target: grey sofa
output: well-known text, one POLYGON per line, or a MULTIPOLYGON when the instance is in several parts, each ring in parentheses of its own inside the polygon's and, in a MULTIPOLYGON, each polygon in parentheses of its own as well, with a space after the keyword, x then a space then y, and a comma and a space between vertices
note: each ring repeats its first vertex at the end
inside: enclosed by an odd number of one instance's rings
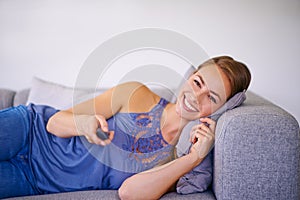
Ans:
MULTIPOLYGON (((288 112, 250 91, 247 91, 247 100, 239 107, 224 113, 219 119, 217 126, 214 153, 213 181, 212 185, 206 192, 186 195, 181 195, 174 192, 164 195, 161 199, 289 199, 300 200, 300 139, 299 124, 288 112)), ((102 190, 104 191, 93 191, 75 192, 46 195, 42 195, 22 198, 27 199, 118 199, 117 191, 102 190)), ((0 109, 18 105, 25 104, 28 97, 29 89, 16 92, 8 89, 0 89, 0 109)))

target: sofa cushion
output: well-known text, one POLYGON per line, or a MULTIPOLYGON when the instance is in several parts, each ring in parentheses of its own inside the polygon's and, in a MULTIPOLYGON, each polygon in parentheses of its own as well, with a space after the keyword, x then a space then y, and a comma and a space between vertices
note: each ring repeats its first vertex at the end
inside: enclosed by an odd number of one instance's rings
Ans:
POLYGON ((6 108, 13 106, 13 100, 16 93, 17 92, 7 89, 0 89, 0 110, 6 108))
MULTIPOLYGON (((14 105, 24 104, 24 99, 28 97, 26 104, 30 103, 48 105, 60 110, 69 108, 74 104, 76 104, 94 97, 104 92, 110 88, 76 88, 65 86, 61 84, 50 82, 37 77, 33 77, 32 81, 31 88, 28 96, 28 90, 23 90, 17 93, 18 98, 14 105)), ((160 87, 153 87, 149 86, 153 92, 171 102, 175 100, 174 97, 173 89, 160 87)))
POLYGON ((75 90, 71 87, 69 87, 59 84, 43 80, 39 78, 35 77, 32 80, 31 88, 26 105, 30 103, 48 105, 60 110, 69 108, 74 104, 81 102, 88 99, 92 98, 105 90, 96 89, 88 89, 80 88, 75 90))
MULTIPOLYGON (((69 192, 53 194, 40 195, 32 196, 21 197, 9 198, 9 200, 20 200, 24 199, 37 200, 57 200, 55 199, 64 200, 96 200, 100 199, 111 200, 115 200, 119 199, 117 190, 95 190, 93 191, 87 191, 69 192)), ((211 190, 202 193, 198 193, 186 195, 182 195, 178 194, 175 192, 168 193, 162 196, 160 199, 165 200, 171 200, 175 199, 186 200, 195 200, 193 199, 202 200, 215 200, 215 196, 211 190)))
POLYGON ((188 173, 186 174, 178 180, 176 188, 176 191, 181 194, 188 194, 206 191, 211 184, 212 180, 212 175, 213 171, 212 167, 213 163, 213 152, 211 151, 200 164, 188 173))
POLYGON ((16 92, 13 103, 13 106, 23 105, 27 105, 26 104, 29 94, 30 90, 28 87, 27 89, 23 89, 17 92, 16 92))

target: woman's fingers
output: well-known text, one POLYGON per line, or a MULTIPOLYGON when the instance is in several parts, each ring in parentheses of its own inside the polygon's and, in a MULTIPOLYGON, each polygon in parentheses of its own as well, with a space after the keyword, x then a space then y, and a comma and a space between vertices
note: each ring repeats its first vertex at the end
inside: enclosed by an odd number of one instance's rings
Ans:
POLYGON ((204 129, 200 129, 193 131, 193 132, 191 136, 191 143, 195 144, 198 140, 200 140, 204 141, 206 139, 210 141, 214 140, 214 133, 209 130, 210 129, 202 128, 204 129))
POLYGON ((198 140, 200 140, 205 137, 206 133, 202 130, 197 130, 195 131, 194 131, 192 136, 191 139, 191 143, 195 144, 198 140))
POLYGON ((213 146, 215 138, 215 129, 216 123, 214 120, 207 118, 202 118, 204 119, 200 119, 200 124, 194 126, 191 131, 190 135, 190 139, 193 144, 193 148, 191 148, 191 152, 193 153, 197 153, 198 157, 203 158, 207 155, 213 146))
POLYGON ((104 145, 110 144, 112 139, 113 139, 114 135, 114 132, 113 131, 109 131, 108 126, 106 119, 102 116, 100 115, 96 115, 96 117, 100 124, 101 129, 108 135, 108 139, 104 140, 101 141, 104 141, 104 145))
POLYGON ((92 134, 85 135, 85 136, 89 143, 94 144, 105 146, 107 143, 104 141, 98 138, 98 136, 94 133, 90 133, 92 134))
POLYGON ((194 133, 195 133, 199 130, 204 132, 201 133, 206 133, 210 135, 214 136, 215 129, 216 123, 215 121, 209 118, 201 118, 200 121, 201 123, 192 127, 192 129, 190 133, 190 140, 193 144, 195 140, 195 137, 193 137, 194 133))
POLYGON ((103 116, 99 115, 95 115, 97 119, 100 124, 101 129, 105 132, 108 132, 108 125, 106 120, 103 116))
POLYGON ((200 122, 203 122, 201 123, 208 125, 206 126, 210 128, 212 132, 215 132, 216 123, 217 122, 209 118, 200 118, 200 122))
POLYGON ((193 137, 194 139, 193 145, 191 149, 190 148, 191 153, 196 153, 198 157, 202 159, 203 158, 210 152, 213 146, 214 142, 214 135, 206 132, 203 130, 197 130, 199 131, 195 132, 193 137))
POLYGON ((114 136, 114 131, 109 131, 109 144, 111 142, 114 136))
POLYGON ((112 140, 114 136, 114 132, 112 131, 108 131, 108 124, 106 120, 103 116, 99 115, 95 115, 96 121, 94 121, 98 124, 94 124, 94 128, 90 129, 86 132, 85 136, 88 142, 90 143, 104 146, 111 143, 111 139, 112 140), (99 128, 100 126, 101 130, 107 134, 108 138, 104 140, 100 139, 96 133, 97 128, 99 128))

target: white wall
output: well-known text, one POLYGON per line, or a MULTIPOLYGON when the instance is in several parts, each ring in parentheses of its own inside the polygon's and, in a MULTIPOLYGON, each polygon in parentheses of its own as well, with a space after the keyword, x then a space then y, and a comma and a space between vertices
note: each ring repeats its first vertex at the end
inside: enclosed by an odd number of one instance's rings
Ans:
POLYGON ((254 77, 250 89, 286 109, 300 121, 300 110, 298 104, 300 100, 299 56, 300 48, 300 0, 294 0, 231 0, 227 1, 205 0, 190 1, 186 0, 166 0, 162 1, 154 0, 120 0, 116 1, 76 0, 0 0, 0 86, 18 90, 30 86, 31 77, 35 75, 48 80, 72 86, 83 63, 90 53, 102 43, 117 34, 131 30, 146 27, 156 27, 174 30, 191 38, 203 47, 209 56, 225 54, 230 55, 247 63, 254 77))

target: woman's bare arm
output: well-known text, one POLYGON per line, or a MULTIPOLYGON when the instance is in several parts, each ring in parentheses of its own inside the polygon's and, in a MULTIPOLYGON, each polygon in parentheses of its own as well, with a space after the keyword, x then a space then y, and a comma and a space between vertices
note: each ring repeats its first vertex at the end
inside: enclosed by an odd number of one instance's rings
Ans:
MULTIPOLYGON (((91 131, 96 130, 98 125, 100 125, 98 118, 106 118, 112 116, 112 109, 111 102, 112 94, 115 88, 113 88, 94 98, 81 103, 71 108, 66 110, 62 110, 53 115, 49 120, 47 124, 47 130, 52 133, 60 137, 65 137, 65 138, 74 136, 83 135, 83 132, 87 132, 91 131)), ((102 128, 106 129, 105 128, 106 124, 101 124, 102 128)), ((114 103, 115 107, 121 106, 114 103)))
POLYGON ((102 94, 94 98, 81 103, 67 110, 63 110, 58 112, 51 117, 48 122, 47 126, 47 130, 57 136, 66 138, 81 135, 85 135, 90 142, 98 144, 103 144, 103 141, 99 140, 96 136, 96 130, 100 125, 103 131, 108 131, 107 123, 106 120, 119 111, 122 107, 128 103, 129 99, 134 92, 134 91, 143 86, 141 83, 133 82, 129 82, 117 86, 112 88, 108 90, 102 94))
POLYGON ((158 199, 164 194, 168 192, 172 186, 174 186, 179 178, 190 171, 199 164, 203 160, 192 154, 188 154, 162 166, 155 168, 154 169, 137 174, 125 180, 119 190, 119 195, 122 200, 126 200, 128 199, 132 200, 137 199, 158 199))

